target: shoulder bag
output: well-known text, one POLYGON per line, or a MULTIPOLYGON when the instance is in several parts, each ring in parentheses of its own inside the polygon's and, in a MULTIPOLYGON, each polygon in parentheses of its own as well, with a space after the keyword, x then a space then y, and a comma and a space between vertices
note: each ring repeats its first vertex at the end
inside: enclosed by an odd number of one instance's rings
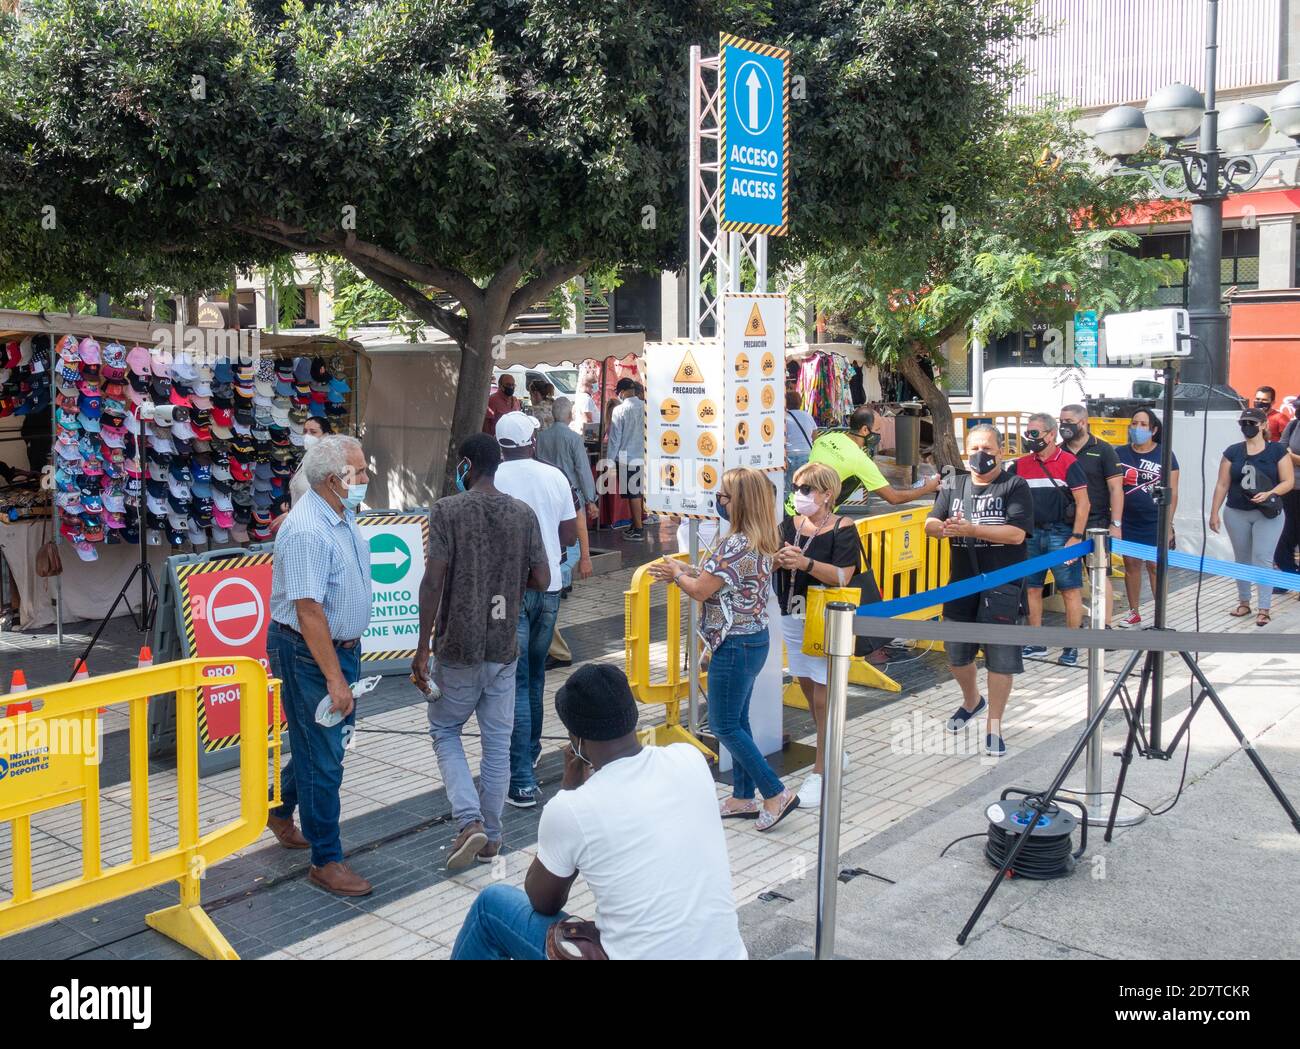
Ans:
POLYGON ((556 961, 581 960, 610 960, 601 944, 599 931, 594 922, 576 918, 568 918, 552 924, 547 930, 545 951, 547 960, 556 961))
POLYGON ((53 525, 51 521, 46 542, 38 549, 35 559, 34 569, 37 576, 43 578, 48 578, 62 575, 63 568, 57 542, 53 538, 53 525))
MULTIPOLYGON (((995 586, 980 593, 976 622, 997 625, 1014 625, 1019 621, 1023 594, 1023 579, 995 586)), ((969 542, 965 544, 974 574, 978 576, 982 574, 977 556, 974 537, 970 537, 969 542)), ((973 511, 973 483, 966 474, 966 490, 973 511)))

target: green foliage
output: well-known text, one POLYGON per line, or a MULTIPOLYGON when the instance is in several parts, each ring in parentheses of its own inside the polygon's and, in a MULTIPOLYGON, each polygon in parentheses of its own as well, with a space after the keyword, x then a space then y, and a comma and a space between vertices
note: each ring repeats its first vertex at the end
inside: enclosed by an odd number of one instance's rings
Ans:
POLYGON ((843 329, 862 339, 877 362, 895 366, 904 356, 933 354, 945 339, 966 329, 986 340, 1043 321, 1060 325, 1078 309, 1127 310, 1155 303, 1157 289, 1180 278, 1181 263, 1163 259, 1140 259, 1133 253, 1139 238, 1127 231, 1110 227, 1143 196, 1137 179, 1104 176, 1095 165, 1096 156, 1075 125, 1075 113, 1051 106, 1039 111, 1013 114, 984 144, 970 143, 976 154, 960 162, 980 165, 986 174, 986 196, 957 200, 934 216, 929 229, 918 237, 876 238, 863 247, 813 255, 794 284, 797 297, 834 316, 843 329))

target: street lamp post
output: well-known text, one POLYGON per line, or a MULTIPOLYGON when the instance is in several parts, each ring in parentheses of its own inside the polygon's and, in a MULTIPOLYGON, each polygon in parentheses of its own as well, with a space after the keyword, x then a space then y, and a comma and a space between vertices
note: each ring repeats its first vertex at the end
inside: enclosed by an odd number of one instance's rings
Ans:
MULTIPOLYGON (((1275 163, 1300 154, 1295 146, 1260 153, 1269 136, 1270 114, 1253 104, 1239 103, 1220 115, 1216 103, 1217 27, 1218 0, 1207 0, 1205 75, 1205 95, 1184 84, 1171 84, 1153 94, 1142 112, 1131 106, 1114 107, 1102 116, 1092 138, 1099 149, 1119 162, 1114 172, 1144 176, 1158 197, 1190 200, 1191 228, 1188 263, 1188 314, 1192 341, 1191 356, 1181 361, 1181 382, 1225 386, 1228 380, 1228 318, 1221 308, 1222 204, 1228 195, 1252 190, 1275 163), (1161 158, 1154 167, 1129 167, 1132 158, 1146 147, 1152 136, 1165 143, 1161 158), (1199 131, 1196 143, 1186 144, 1199 131)), ((1270 110, 1272 127, 1296 143, 1300 138, 1300 81, 1278 93, 1270 110)), ((1160 755, 1164 659, 1157 658, 1153 671, 1149 743, 1152 753, 1160 755)), ((1155 628, 1164 629, 1168 586, 1166 561, 1162 556, 1158 563, 1155 593, 1155 628)), ((1161 499, 1157 540, 1163 548, 1170 524, 1168 499, 1161 499)), ((1172 390, 1165 389, 1166 417, 1173 407, 1172 390)))

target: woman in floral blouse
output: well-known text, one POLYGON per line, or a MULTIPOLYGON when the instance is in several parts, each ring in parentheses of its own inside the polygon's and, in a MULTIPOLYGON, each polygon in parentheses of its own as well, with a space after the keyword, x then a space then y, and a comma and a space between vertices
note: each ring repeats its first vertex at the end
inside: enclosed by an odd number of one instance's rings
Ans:
POLYGON ((768 831, 799 805, 798 795, 784 786, 755 743, 749 723, 749 708, 755 681, 767 657, 769 645, 767 606, 771 585, 772 559, 781 546, 776 525, 776 495, 772 486, 760 471, 741 467, 724 473, 717 501, 720 516, 730 524, 731 531, 712 555, 696 568, 673 559, 651 564, 649 571, 657 579, 676 583, 688 596, 702 604, 698 631, 711 652, 707 682, 710 727, 733 757, 733 797, 722 805, 722 818, 754 818, 759 831, 768 831), (754 797, 756 787, 763 797, 761 804, 754 797))

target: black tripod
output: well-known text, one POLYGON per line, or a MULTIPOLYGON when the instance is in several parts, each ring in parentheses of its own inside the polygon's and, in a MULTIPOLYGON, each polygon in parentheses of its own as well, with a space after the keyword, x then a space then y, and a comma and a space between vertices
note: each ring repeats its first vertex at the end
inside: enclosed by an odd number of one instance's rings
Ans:
MULTIPOLYGON (((1300 834, 1300 815, 1261 759, 1250 740, 1244 734, 1213 687, 1199 667, 1194 657, 1186 652, 1178 652, 1200 690, 1191 704, 1169 747, 1157 755, 1151 753, 1152 747, 1140 747, 1139 752, 1144 757, 1157 756, 1166 760, 1172 756, 1207 697, 1215 707, 1247 756, 1288 816, 1296 830, 1300 834)), ((1123 753, 1115 793, 1104 839, 1110 841, 1136 738, 1135 729, 1140 726, 1141 712, 1148 686, 1153 679, 1153 667, 1163 660, 1163 652, 1149 652, 1143 669, 1136 702, 1135 716, 1129 718, 1129 729, 1123 753)))
MULTIPOLYGON (((1049 787, 1039 794, 1026 797, 1025 804, 1034 810, 1035 820, 1046 812, 1086 748, 1094 732, 1098 731, 1113 702, 1120 696, 1128 730, 1121 766, 1104 840, 1111 840, 1129 764, 1132 759, 1135 742, 1142 733, 1141 714, 1147 691, 1155 679, 1155 668, 1163 662, 1163 651, 1147 651, 1136 701, 1132 707, 1125 701, 1127 680, 1145 654, 1142 650, 1135 650, 1128 659, 1049 787)), ((1210 699, 1290 819, 1296 830, 1300 834, 1300 816, 1260 758, 1190 654, 1179 652, 1201 690, 1193 702, 1165 757, 1175 749, 1205 699, 1210 699)), ((1020 834, 957 938, 958 943, 964 945, 970 933, 1031 837, 1027 830, 1020 834)), ((1142 750, 1145 757, 1152 748, 1144 744, 1142 750)))
POLYGON ((70 681, 74 678, 79 670, 86 665, 86 661, 120 603, 126 600, 128 609, 137 630, 148 638, 154 626, 158 602, 158 586, 148 558, 142 494, 141 503, 137 508, 140 560, 133 568, 74 666, 70 681), (140 581, 140 601, 138 613, 130 608, 127 595, 137 575, 140 581))

